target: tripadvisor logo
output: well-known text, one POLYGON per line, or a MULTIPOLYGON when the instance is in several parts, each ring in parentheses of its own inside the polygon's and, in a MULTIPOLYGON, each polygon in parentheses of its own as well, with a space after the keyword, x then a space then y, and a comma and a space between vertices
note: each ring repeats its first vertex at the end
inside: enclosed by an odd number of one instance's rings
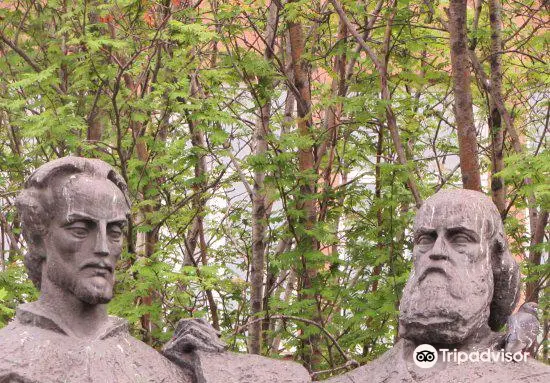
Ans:
POLYGON ((488 349, 484 351, 475 350, 468 352, 446 349, 439 349, 439 351, 429 344, 421 344, 415 348, 413 355, 413 360, 416 365, 421 368, 431 368, 436 364, 439 356, 441 356, 443 362, 448 362, 460 364, 467 362, 526 362, 529 353, 523 352, 519 352, 513 353, 502 350, 494 350, 488 349))
POLYGON ((413 355, 413 360, 416 365, 421 368, 429 368, 433 367, 436 363, 438 359, 438 353, 436 349, 432 346, 428 344, 421 344, 415 348, 413 355))

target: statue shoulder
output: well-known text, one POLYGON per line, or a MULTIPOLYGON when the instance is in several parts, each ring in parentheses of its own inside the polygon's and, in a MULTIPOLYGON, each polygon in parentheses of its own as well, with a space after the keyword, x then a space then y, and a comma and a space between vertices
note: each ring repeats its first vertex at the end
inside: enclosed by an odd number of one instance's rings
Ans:
POLYGON ((335 376, 322 382, 324 383, 366 383, 383 381, 386 382, 406 382, 410 376, 407 371, 405 363, 402 356, 404 342, 400 341, 392 348, 387 351, 379 357, 355 369, 343 374, 335 376))
POLYGON ((306 369, 298 363, 288 360, 279 360, 252 354, 243 354, 225 351, 226 352, 216 352, 192 351, 194 366, 198 383, 206 383, 219 382, 219 376, 223 376, 226 383, 249 383, 264 382, 307 383, 312 381, 306 369))

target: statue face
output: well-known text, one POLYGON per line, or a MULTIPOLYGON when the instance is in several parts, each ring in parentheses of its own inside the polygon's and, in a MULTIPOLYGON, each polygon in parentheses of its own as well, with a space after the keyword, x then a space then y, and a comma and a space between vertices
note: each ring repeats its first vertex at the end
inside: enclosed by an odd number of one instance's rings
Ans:
POLYGON ((114 282, 114 269, 122 251, 123 237, 123 228, 126 222, 126 214, 128 210, 123 193, 110 181, 103 179, 94 179, 85 175, 74 175, 60 179, 53 189, 61 192, 54 195, 57 209, 44 239, 46 258, 43 268, 43 281, 45 277, 54 284, 70 292, 82 301, 91 304, 106 303, 112 299, 114 282))
POLYGON ((486 235, 487 219, 475 207, 456 201, 436 201, 423 207, 415 223, 413 256, 414 260, 414 269, 405 288, 400 307, 400 332, 403 337, 422 342, 438 344, 459 344, 488 321, 490 304, 493 292, 493 277, 490 256, 490 245, 486 235))

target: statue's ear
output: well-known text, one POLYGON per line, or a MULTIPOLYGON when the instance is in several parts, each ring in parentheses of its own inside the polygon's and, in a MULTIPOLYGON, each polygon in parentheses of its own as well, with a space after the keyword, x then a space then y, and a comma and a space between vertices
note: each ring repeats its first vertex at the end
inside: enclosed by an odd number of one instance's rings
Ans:
POLYGON ((519 290, 520 279, 519 268, 517 263, 510 252, 506 240, 503 235, 497 235, 490 249, 494 286, 494 290, 490 310, 489 325, 493 331, 498 331, 505 324, 509 316, 513 311, 519 299, 520 288, 519 290))
POLYGON ((22 191, 16 199, 16 204, 22 224, 22 232, 28 246, 28 252, 24 258, 24 263, 27 269, 28 276, 36 287, 40 288, 43 261, 45 260, 46 254, 44 243, 44 237, 48 231, 49 214, 45 209, 45 200, 47 196, 43 195, 49 191, 35 188, 29 188, 22 191))
POLYGON ((43 239, 43 235, 35 234, 33 235, 26 235, 25 239, 26 238, 28 246, 28 251, 25 255, 24 259, 24 263, 26 267, 29 278, 38 289, 40 289, 42 276, 42 269, 44 262, 46 258, 46 252, 44 243, 43 239))

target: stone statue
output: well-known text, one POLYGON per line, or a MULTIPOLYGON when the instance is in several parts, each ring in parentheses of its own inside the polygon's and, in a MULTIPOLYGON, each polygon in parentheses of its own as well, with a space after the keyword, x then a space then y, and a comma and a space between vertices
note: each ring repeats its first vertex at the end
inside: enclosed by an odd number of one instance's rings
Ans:
MULTIPOLYGON (((113 297, 115 265, 122 251, 124 231, 130 206, 125 182, 109 165, 100 160, 67 157, 46 163, 34 172, 16 201, 29 251, 24 258, 29 277, 41 291, 40 300, 18 306, 15 320, 0 330, 0 382, 40 383, 61 382, 148 382, 243 383, 270 382, 303 383, 311 381, 306 370, 295 363, 227 352, 217 333, 204 321, 183 320, 179 323, 173 338, 163 349, 164 356, 131 336, 125 320, 107 315, 106 305, 113 297)), ((393 348, 377 360, 326 382, 452 382, 477 381, 502 383, 511 381, 550 382, 550 367, 529 359, 516 362, 493 361, 457 363, 457 353, 488 350, 497 351, 505 347, 505 334, 498 331, 506 322, 518 301, 519 272, 517 264, 509 252, 499 214, 490 199, 480 193, 467 190, 442 191, 428 199, 417 214, 414 226, 413 269, 401 299, 399 325, 399 340, 393 348), (425 343, 437 348, 432 355, 419 349, 425 343), (445 354, 454 354, 455 360, 445 360, 445 354), (425 369, 427 359, 433 366, 425 369)), ((517 316, 517 323, 525 321, 517 316)))
POLYGON ((195 378, 194 383, 256 383, 260 382, 279 383, 306 383, 312 381, 305 367, 291 361, 281 360, 275 360, 257 355, 243 354, 225 351, 226 347, 225 343, 219 339, 219 333, 206 321, 202 319, 183 319, 178 322, 176 330, 172 339, 163 347, 162 352, 165 356, 185 370, 193 369, 195 378))
POLYGON ((17 206, 21 216, 23 231, 29 250, 25 257, 28 275, 41 292, 39 300, 18 306, 15 320, 0 331, 0 382, 122 382, 192 382, 192 373, 179 368, 152 348, 131 336, 125 320, 107 315, 106 304, 113 298, 114 269, 123 247, 123 232, 130 206, 125 181, 104 161, 74 157, 66 157, 46 163, 34 172, 17 199, 17 206))
POLYGON ((128 382, 199 383, 293 382, 300 383, 309 381, 309 375, 303 367, 295 363, 247 355, 224 352, 225 346, 211 326, 203 320, 181 320, 173 338, 165 347, 163 352, 171 361, 150 347, 130 335, 125 320, 107 315, 106 304, 113 298, 114 270, 122 250, 124 231, 130 207, 125 181, 108 164, 100 160, 75 157, 64 157, 50 162, 40 167, 31 175, 16 202, 21 218, 24 236, 29 247, 24 260, 30 278, 41 291, 39 300, 18 306, 15 319, 0 331, 0 383, 48 383, 59 382, 124 383, 128 382))
POLYGON ((506 322, 516 305, 519 297, 519 273, 517 264, 509 251, 499 213, 491 200, 480 192, 468 190, 439 191, 427 200, 419 210, 414 223, 413 269, 404 290, 400 305, 399 326, 399 339, 395 346, 375 361, 345 374, 329 379, 326 383, 393 382, 544 382, 550 381, 550 367, 528 358, 517 362, 504 360, 503 351, 499 352, 504 346, 504 333, 497 332, 506 322), (436 350, 425 354, 422 344, 430 344, 436 350), (481 361, 475 361, 475 353, 470 360, 471 351, 480 351, 481 361), (488 350, 495 353, 491 361, 488 350), (470 358, 464 362, 463 356, 470 358))

